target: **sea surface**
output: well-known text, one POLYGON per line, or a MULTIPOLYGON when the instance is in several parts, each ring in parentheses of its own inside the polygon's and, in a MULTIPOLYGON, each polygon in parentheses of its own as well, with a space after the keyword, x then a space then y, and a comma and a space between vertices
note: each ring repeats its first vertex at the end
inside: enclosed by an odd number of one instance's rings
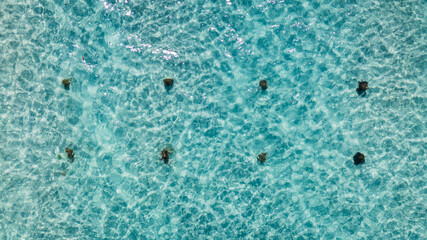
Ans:
POLYGON ((367 239, 427 239, 427 158, 426 154, 427 100, 426 52, 427 48, 426 0, 342 0, 321 1, 311 0, 186 0, 174 1, 152 0, 0 0, 0 239, 367 239), (369 87, 364 98, 356 93, 358 81, 368 81, 369 87), (166 147, 172 151, 169 165, 160 161, 160 152, 166 147), (358 152, 365 154, 366 163, 355 166, 352 157, 358 152), (174 85, 168 92, 163 85, 163 78, 174 78, 174 85), (267 161, 262 165, 256 160, 260 153, 267 153, 267 161), (262 91, 258 85, 261 79, 268 80, 268 90, 262 91), (62 80, 72 77, 69 91, 63 88, 62 80), (74 161, 66 156, 65 148, 74 149, 74 161))

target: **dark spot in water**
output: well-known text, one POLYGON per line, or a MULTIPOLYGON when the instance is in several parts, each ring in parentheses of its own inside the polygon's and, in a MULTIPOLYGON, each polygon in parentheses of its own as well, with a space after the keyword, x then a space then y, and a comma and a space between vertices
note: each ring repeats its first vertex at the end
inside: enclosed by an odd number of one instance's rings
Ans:
POLYGON ((368 86, 368 82, 364 81, 357 83, 359 84, 357 89, 356 90, 358 94, 362 96, 362 97, 366 95, 366 92, 368 88, 369 90, 368 86))
POLYGON ((262 90, 266 90, 268 88, 267 83, 267 81, 266 80, 262 80, 259 82, 259 86, 260 86, 262 90))
POLYGON ((258 155, 257 159, 260 163, 264 163, 267 159, 266 160, 267 153, 262 153, 258 155))
POLYGON ((365 162, 365 158, 363 154, 359 152, 357 152, 354 156, 353 158, 355 166, 356 165, 361 164, 365 162))
POLYGON ((70 78, 62 80, 62 83, 65 89, 69 90, 70 85, 72 78, 70 78))
POLYGON ((72 149, 70 149, 66 148, 65 151, 67 153, 67 157, 72 161, 70 162, 74 162, 74 154, 72 149))
POLYGON ((165 164, 168 164, 169 158, 169 152, 165 149, 163 149, 161 153, 162 159, 165 164))
POLYGON ((171 89, 172 89, 174 81, 174 80, 170 78, 167 78, 163 80, 165 87, 168 91, 171 89))

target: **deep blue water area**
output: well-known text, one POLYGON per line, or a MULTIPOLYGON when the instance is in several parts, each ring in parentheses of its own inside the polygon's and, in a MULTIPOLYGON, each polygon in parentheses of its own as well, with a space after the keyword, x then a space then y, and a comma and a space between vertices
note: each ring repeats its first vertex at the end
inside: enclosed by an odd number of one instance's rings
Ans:
POLYGON ((1 0, 0 8, 0 239, 427 239, 426 88, 426 0, 391 1, 351 0, 322 1, 275 0, 191 0, 169 1, 115 0, 1 0), (366 81, 370 84, 365 96, 359 96, 356 91, 359 81, 366 81), (365 154, 366 163, 355 166, 352 156, 358 152, 365 154), (171 151, 169 165, 160 161, 162 150, 166 147, 171 151), (168 91, 162 82, 166 78, 174 78, 173 87, 168 91), (267 161, 262 165, 256 160, 260 153, 267 153, 267 161), (65 90, 61 80, 72 77, 69 90, 65 90), (260 90, 259 83, 263 78, 268 81, 268 90, 260 90), (74 150, 74 161, 67 157, 66 148, 74 150))

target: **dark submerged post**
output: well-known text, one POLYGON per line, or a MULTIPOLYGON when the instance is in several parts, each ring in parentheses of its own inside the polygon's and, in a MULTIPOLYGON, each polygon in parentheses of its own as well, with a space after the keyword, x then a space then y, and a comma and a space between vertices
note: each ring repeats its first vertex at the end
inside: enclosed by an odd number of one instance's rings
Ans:
POLYGON ((72 149, 70 149, 66 148, 65 151, 67 153, 67 157, 72 161, 70 162, 74 162, 74 154, 72 149))
POLYGON ((266 90, 268 88, 267 83, 267 81, 266 80, 262 80, 259 82, 259 86, 260 86, 262 90, 266 90))
POLYGON ((258 155, 257 160, 261 163, 263 164, 266 160, 266 157, 267 153, 262 153, 258 155))
POLYGON ((354 164, 357 165, 361 164, 365 162, 365 158, 363 154, 359 152, 358 152, 353 156, 354 164))
POLYGON ((163 149, 161 153, 162 158, 160 159, 166 164, 168 164, 169 160, 169 152, 165 149, 163 149))
POLYGON ((167 78, 163 80, 166 90, 168 91, 172 89, 174 81, 172 78, 167 78))
POLYGON ((62 79, 62 83, 63 85, 66 90, 69 90, 71 81, 72 81, 72 78, 68 78, 63 80, 62 79))
POLYGON ((369 89, 368 84, 368 82, 364 81, 360 82, 358 82, 358 88, 356 90, 357 92, 360 96, 364 97, 366 94, 367 89, 369 89))

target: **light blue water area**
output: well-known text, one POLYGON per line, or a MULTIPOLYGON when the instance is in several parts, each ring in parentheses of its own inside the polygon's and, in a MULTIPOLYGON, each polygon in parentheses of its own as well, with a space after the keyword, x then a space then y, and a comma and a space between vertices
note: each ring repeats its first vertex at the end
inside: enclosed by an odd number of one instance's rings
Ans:
POLYGON ((0 8, 0 239, 426 239, 426 169, 426 2, 422 0, 390 1, 346 0, 327 1, 267 0, 176 1, 86 0, 1 0, 0 8), (174 148, 168 166, 159 161, 161 149, 169 145, 174 148), (369 81, 369 88, 364 98, 355 93, 359 81, 369 81), (366 157, 365 164, 354 166, 353 155, 361 151, 366 157), (167 92, 163 84, 164 77, 175 79, 173 88, 167 92), (262 79, 268 79, 268 89, 262 92, 257 84, 262 79), (257 155, 267 152, 267 160, 264 165, 257 163, 257 155), (73 77, 69 91, 65 90, 60 81, 73 77), (68 160, 65 148, 74 149, 75 161, 68 160))

